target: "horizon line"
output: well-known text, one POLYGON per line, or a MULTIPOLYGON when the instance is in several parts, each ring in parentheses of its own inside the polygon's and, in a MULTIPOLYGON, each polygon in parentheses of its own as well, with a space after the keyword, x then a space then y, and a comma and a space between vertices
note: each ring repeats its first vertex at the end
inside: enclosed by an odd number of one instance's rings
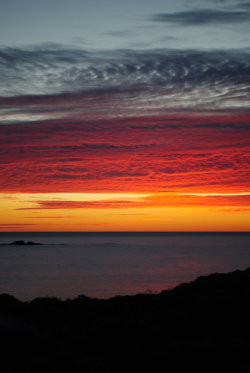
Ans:
POLYGON ((142 233, 144 234, 149 233, 149 234, 153 233, 157 234, 158 233, 164 233, 166 234, 171 233, 175 234, 188 233, 219 233, 219 234, 223 233, 227 234, 234 233, 245 233, 250 234, 250 231, 0 231, 0 233, 20 233, 18 234, 25 233, 75 233, 83 233, 83 234, 87 233, 96 234, 96 233, 107 234, 112 233, 110 234, 120 233, 118 234, 125 233, 142 233))

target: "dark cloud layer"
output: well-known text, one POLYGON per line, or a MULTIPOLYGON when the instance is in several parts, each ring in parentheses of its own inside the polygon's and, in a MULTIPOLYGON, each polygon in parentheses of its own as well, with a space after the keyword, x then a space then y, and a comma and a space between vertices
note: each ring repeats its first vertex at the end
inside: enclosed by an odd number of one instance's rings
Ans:
POLYGON ((213 25, 222 24, 220 23, 228 24, 246 22, 250 20, 250 12, 247 7, 245 10, 237 11, 233 10, 229 11, 223 10, 201 9, 180 12, 172 13, 162 13, 153 15, 150 20, 157 22, 173 23, 174 24, 188 26, 213 25))
POLYGON ((34 48, 29 50, 13 49, 1 49, 0 54, 0 72, 1 76, 0 101, 3 115, 2 124, 14 123, 22 120, 22 116, 29 115, 29 121, 34 123, 39 115, 51 120, 58 117, 69 117, 72 122, 76 114, 81 112, 81 117, 93 117, 101 119, 113 116, 120 116, 135 115, 139 113, 172 108, 177 109, 212 109, 249 107, 250 63, 249 53, 241 51, 221 52, 183 51, 163 50, 142 52, 130 51, 124 51, 92 53, 81 50, 65 49, 58 48, 53 50, 34 48))
POLYGON ((88 53, 81 50, 46 50, 34 49, 29 51, 18 49, 6 49, 0 51, 1 97, 8 96, 35 94, 43 94, 73 92, 88 92, 120 90, 150 87, 164 88, 169 90, 173 89, 172 85, 181 86, 188 84, 199 84, 220 81, 235 83, 249 82, 250 62, 248 53, 239 52, 223 52, 213 51, 209 52, 189 51, 176 51, 166 50, 142 52, 126 51, 99 53, 88 53))

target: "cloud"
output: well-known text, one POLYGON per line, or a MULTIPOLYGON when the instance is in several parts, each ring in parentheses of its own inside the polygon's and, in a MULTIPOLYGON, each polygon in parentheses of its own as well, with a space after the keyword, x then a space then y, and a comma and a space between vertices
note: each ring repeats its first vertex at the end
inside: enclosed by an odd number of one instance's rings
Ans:
POLYGON ((249 53, 240 51, 217 52, 158 50, 150 51, 130 51, 90 52, 74 49, 65 49, 53 46, 49 48, 11 49, 2 49, 0 58, 1 96, 0 155, 1 191, 37 192, 144 191, 191 189, 195 184, 198 191, 206 185, 210 189, 226 185, 233 190, 246 189, 249 172, 249 102, 250 64, 249 53))
POLYGON ((0 223, 0 228, 16 228, 30 226, 35 226, 40 224, 33 224, 17 223, 0 223))
POLYGON ((250 72, 249 54, 242 51, 221 52, 215 51, 206 52, 198 51, 175 51, 171 50, 137 51, 127 50, 104 52, 90 52, 74 49, 47 49, 31 48, 27 50, 5 48, 0 51, 0 71, 1 77, 0 100, 2 111, 1 120, 4 124, 25 123, 29 122, 34 124, 40 120, 53 120, 78 116, 93 120, 107 118, 139 115, 157 110, 176 109, 202 109, 206 108, 221 109, 248 107, 249 101, 248 87, 250 72))
POLYGON ((246 22, 250 20, 250 12, 246 6, 246 9, 241 11, 231 10, 230 11, 224 10, 204 9, 200 9, 180 12, 172 13, 162 13, 156 14, 150 17, 150 20, 155 22, 172 23, 177 25, 188 26, 213 25, 227 24, 238 23, 246 22))
POLYGON ((221 208, 220 211, 228 213, 242 213, 240 214, 244 213, 249 214, 250 210, 250 206, 244 206, 236 207, 228 206, 230 207, 221 208))
POLYGON ((69 192, 132 191, 144 191, 149 192, 166 189, 170 190, 182 188, 191 189, 195 184, 198 191, 205 185, 215 189, 219 185, 226 185, 234 190, 245 189, 249 179, 249 114, 244 112, 240 114, 236 113, 222 114, 186 113, 126 118, 97 121, 75 120, 44 121, 35 125, 0 126, 0 164, 1 182, 0 187, 2 191, 43 192, 65 191, 69 192))
POLYGON ((22 218, 26 219, 30 219, 32 217, 36 219, 36 220, 39 219, 44 219, 48 220, 55 219, 66 219, 75 217, 73 216, 44 216, 33 215, 24 217, 22 218))
MULTIPOLYGON (((242 130, 245 131, 249 131, 250 129, 250 124, 248 123, 210 123, 202 122, 204 123, 193 124, 189 124, 189 127, 196 128, 207 128, 216 129, 222 131, 233 130, 238 131, 242 130)), ((153 125, 149 126, 143 125, 145 126, 141 126, 137 124, 135 124, 131 125, 131 129, 132 128, 144 129, 146 131, 150 131, 160 129, 164 130, 165 129, 177 129, 181 130, 186 128, 187 127, 187 123, 183 123, 179 122, 175 123, 169 123, 165 122, 167 123, 157 123, 153 125)))
POLYGON ((203 206, 225 206, 228 208, 233 207, 237 207, 237 209, 244 209, 244 212, 250 205, 250 195, 246 193, 245 195, 225 193, 204 194, 200 193, 171 193, 167 194, 163 193, 159 193, 143 197, 131 199, 125 199, 111 198, 106 200, 86 201, 78 201, 62 200, 36 201, 36 206, 24 208, 16 208, 16 210, 60 210, 89 209, 123 209, 134 208, 163 207, 174 207, 203 206))
POLYGON ((227 130, 229 129, 238 131, 240 130, 249 131, 250 129, 250 123, 223 123, 225 124, 217 123, 205 123, 203 124, 194 124, 193 127, 196 128, 206 128, 217 129, 223 131, 227 130))

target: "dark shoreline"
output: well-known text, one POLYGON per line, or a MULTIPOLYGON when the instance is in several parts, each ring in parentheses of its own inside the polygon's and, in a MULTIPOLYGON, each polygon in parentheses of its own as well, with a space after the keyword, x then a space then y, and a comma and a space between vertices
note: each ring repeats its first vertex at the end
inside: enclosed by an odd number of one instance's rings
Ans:
POLYGON ((191 368, 203 371, 234 369, 239 372, 249 369, 250 334, 250 268, 243 271, 236 271, 224 274, 217 273, 200 277, 189 283, 182 284, 173 289, 164 291, 159 294, 140 294, 128 296, 118 296, 104 300, 83 296, 62 301, 56 298, 37 298, 29 302, 23 302, 7 294, 0 295, 0 327, 2 339, 4 343, 0 365, 0 371, 9 373, 24 372, 60 372, 64 371, 103 372, 120 372, 149 370, 159 372, 162 366, 176 370, 191 368))

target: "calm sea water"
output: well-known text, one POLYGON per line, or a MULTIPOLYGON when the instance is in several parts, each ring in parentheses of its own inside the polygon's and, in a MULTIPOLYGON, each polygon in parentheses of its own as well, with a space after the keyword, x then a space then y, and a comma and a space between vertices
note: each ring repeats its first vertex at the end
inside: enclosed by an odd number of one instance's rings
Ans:
POLYGON ((107 298, 117 295, 132 294, 143 292, 156 292, 173 287, 183 282, 190 281, 201 275, 205 275, 215 272, 226 272, 250 267, 250 234, 245 233, 113 233, 0 233, 0 293, 9 293, 22 300, 30 300, 36 297, 55 296, 62 299, 75 297, 82 294, 92 297, 107 298), (10 246, 9 243, 16 240, 34 241, 44 244, 40 246, 10 246))

